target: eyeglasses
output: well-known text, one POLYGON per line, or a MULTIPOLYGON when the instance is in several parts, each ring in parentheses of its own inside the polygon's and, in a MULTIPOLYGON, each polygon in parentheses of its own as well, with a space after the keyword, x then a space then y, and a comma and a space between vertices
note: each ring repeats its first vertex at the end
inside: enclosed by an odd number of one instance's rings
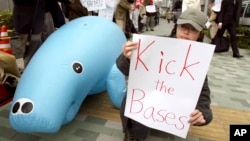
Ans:
POLYGON ((178 28, 182 31, 188 31, 190 33, 195 34, 199 32, 200 31, 197 31, 194 27, 189 24, 180 24, 176 26, 178 27, 176 28, 178 28))

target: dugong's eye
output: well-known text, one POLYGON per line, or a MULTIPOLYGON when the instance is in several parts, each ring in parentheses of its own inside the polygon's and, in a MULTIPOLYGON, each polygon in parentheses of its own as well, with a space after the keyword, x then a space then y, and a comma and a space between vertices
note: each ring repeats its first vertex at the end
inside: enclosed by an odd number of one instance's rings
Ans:
POLYGON ((74 62, 72 66, 74 71, 77 73, 82 73, 83 69, 82 63, 81 65, 79 62, 74 62))

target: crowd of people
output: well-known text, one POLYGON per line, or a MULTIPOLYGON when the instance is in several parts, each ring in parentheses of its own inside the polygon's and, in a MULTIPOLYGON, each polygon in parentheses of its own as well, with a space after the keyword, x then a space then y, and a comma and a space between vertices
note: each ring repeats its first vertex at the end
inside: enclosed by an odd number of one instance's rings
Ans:
MULTIPOLYGON (((235 58, 241 58, 244 56, 240 55, 239 50, 237 46, 237 42, 236 31, 239 15, 240 6, 239 0, 209 0, 209 5, 208 10, 209 12, 208 16, 209 16, 207 27, 210 31, 211 43, 216 45, 215 51, 216 53, 228 51, 230 46, 231 46, 233 54, 232 56, 235 58), (229 38, 228 36, 229 33, 229 38)), ((169 8, 166 12, 166 18, 168 22, 169 23, 172 19, 174 23, 176 23, 181 13, 186 9, 191 7, 199 10, 203 9, 201 4, 200 6, 200 0, 193 0, 192 2, 188 2, 191 0, 176 0, 172 8, 173 9, 169 8)))
MULTIPOLYGON (((24 62, 25 66, 28 64, 29 60, 44 40, 53 32, 55 28, 58 28, 66 22, 65 17, 69 20, 71 20, 81 16, 86 16, 90 13, 87 8, 81 5, 80 0, 24 0, 26 1, 13 0, 14 4, 13 15, 13 22, 15 29, 19 34, 22 44, 24 62), (61 3, 61 8, 58 3, 59 2, 61 3)), ((209 12, 210 34, 212 39, 211 43, 216 45, 216 52, 228 51, 229 45, 230 43, 231 45, 233 53, 233 57, 238 58, 244 57, 239 52, 237 45, 236 31, 239 5, 239 0, 210 0, 209 12), (224 36, 229 34, 230 36, 230 40, 224 36)), ((134 0, 120 0, 116 8, 114 15, 114 21, 124 32, 127 38, 129 39, 133 33, 142 33, 145 31, 154 31, 154 27, 158 25, 160 16, 159 8, 154 4, 153 0, 140 0, 139 2, 134 0), (155 11, 148 11, 146 7, 154 6, 155 11)), ((190 7, 194 8, 195 4, 196 5, 194 1, 192 6, 187 0, 176 0, 171 8, 168 8, 166 12, 166 19, 169 24, 172 19, 175 24, 178 18, 185 8, 190 7)), ((97 14, 93 12, 92 15, 99 15, 97 14)), ((200 5, 198 8, 201 9, 200 5)))
POLYGON ((77 17, 82 16, 86 16, 88 13, 87 9, 80 5, 80 3, 72 2, 69 0, 22 0, 24 1, 17 0, 13 0, 14 5, 13 12, 13 24, 16 32, 19 33, 19 37, 21 42, 21 45, 20 49, 22 50, 23 54, 24 66, 26 67, 32 57, 36 51, 40 46, 46 39, 55 29, 60 27, 65 24, 66 20, 65 21, 65 16, 71 20, 77 17), (60 7, 59 2, 65 5, 64 10, 60 7))
POLYGON ((142 33, 145 31, 154 31, 154 27, 158 25, 160 16, 159 9, 154 3, 153 0, 140 0, 139 2, 134 0, 121 0, 118 4, 116 9, 114 19, 115 17, 115 22, 120 26, 125 33, 128 39, 129 38, 130 38, 132 33, 142 33), (149 6, 153 6, 155 10, 153 11, 148 11, 147 8, 149 6))
MULTIPOLYGON (((20 48, 22 49, 24 62, 24 66, 26 66, 33 55, 42 43, 55 29, 65 24, 67 18, 69 21, 82 16, 95 15, 99 14, 94 11, 88 11, 88 9, 81 4, 80 0, 22 0, 24 1, 17 0, 13 0, 14 5, 13 12, 13 22, 15 30, 19 34, 20 40, 22 44, 20 48)), ((159 8, 155 7, 155 12, 147 12, 146 7, 149 5, 153 5, 153 0, 143 0, 139 3, 137 3, 133 0, 120 0, 116 8, 114 15, 114 21, 124 32, 127 38, 130 38, 132 33, 141 33, 149 30, 154 31, 154 27, 159 24, 159 8)))

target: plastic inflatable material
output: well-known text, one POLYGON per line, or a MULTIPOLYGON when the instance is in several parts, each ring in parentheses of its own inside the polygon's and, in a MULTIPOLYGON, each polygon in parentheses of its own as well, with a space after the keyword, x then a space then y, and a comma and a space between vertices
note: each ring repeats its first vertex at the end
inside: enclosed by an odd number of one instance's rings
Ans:
POLYGON ((93 16, 86 16, 71 21, 60 28, 48 37, 48 38, 37 51, 24 71, 19 82, 11 107, 9 118, 11 126, 18 131, 26 133, 37 132, 42 132, 51 133, 59 131, 61 126, 71 121, 76 115, 82 103, 87 95, 96 94, 105 91, 107 91, 112 102, 118 109, 125 94, 126 86, 125 78, 115 65, 116 58, 120 55, 122 46, 126 41, 124 34, 120 28, 114 23, 101 17, 93 16))

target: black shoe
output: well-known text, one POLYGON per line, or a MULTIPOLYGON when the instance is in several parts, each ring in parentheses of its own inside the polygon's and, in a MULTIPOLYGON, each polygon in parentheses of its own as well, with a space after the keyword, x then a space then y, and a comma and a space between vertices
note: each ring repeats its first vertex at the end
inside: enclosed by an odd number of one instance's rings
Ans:
POLYGON ((145 30, 148 31, 148 29, 145 30))
POLYGON ((154 31, 154 29, 151 29, 151 31, 154 31))
POLYGON ((233 57, 236 58, 242 58, 243 56, 239 54, 233 54, 233 57))

